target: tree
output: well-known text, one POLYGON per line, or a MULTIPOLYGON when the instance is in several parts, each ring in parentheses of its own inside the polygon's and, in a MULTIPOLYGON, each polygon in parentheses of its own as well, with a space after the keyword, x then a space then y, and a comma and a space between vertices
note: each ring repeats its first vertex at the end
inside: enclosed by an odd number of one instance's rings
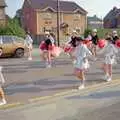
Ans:
POLYGON ((25 37, 25 33, 24 29, 21 28, 19 22, 20 21, 16 18, 13 19, 9 18, 8 18, 6 26, 1 26, 0 29, 0 35, 14 35, 20 37, 25 37))
POLYGON ((84 36, 85 38, 88 37, 89 34, 93 32, 92 31, 91 29, 86 29, 84 33, 84 36))

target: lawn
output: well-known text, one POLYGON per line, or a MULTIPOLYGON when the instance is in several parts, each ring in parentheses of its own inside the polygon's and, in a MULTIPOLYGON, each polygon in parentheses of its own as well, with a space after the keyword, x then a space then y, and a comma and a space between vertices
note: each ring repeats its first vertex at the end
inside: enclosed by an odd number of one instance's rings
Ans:
POLYGON ((99 38, 104 38, 105 37, 105 33, 110 32, 111 34, 113 30, 116 30, 117 31, 119 36, 120 36, 120 29, 98 29, 98 34, 99 38))

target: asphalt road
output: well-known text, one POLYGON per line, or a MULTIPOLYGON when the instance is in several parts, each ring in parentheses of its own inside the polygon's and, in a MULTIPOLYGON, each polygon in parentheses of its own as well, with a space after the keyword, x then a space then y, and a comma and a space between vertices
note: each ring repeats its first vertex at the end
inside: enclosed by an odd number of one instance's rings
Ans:
MULTIPOLYGON (((68 90, 75 89, 79 86, 79 80, 76 78, 75 77, 73 73, 73 66, 70 60, 70 59, 62 57, 57 59, 54 61, 53 68, 47 69, 45 66, 44 62, 40 61, 40 59, 38 55, 37 55, 33 57, 33 61, 28 61, 27 58, 16 59, 14 58, 0 59, 0 65, 3 66, 3 72, 5 79, 6 82, 4 88, 6 95, 8 103, 21 102, 28 102, 28 99, 37 97, 41 96, 45 96, 52 95, 56 93, 68 90)), ((100 68, 100 60, 96 61, 98 62, 91 62, 91 67, 87 73, 86 78, 86 84, 87 86, 93 84, 98 84, 102 82, 106 82, 101 78, 103 77, 103 73, 100 68)), ((120 64, 118 63, 115 67, 114 65, 113 78, 115 79, 119 78, 120 70, 120 64)))
POLYGON ((105 87, 101 86, 102 87, 97 88, 92 91, 86 93, 86 90, 80 91, 76 91, 78 92, 67 95, 46 100, 47 101, 41 101, 33 103, 17 108, 4 110, 0 110, 0 120, 41 120, 39 119, 44 120, 119 120, 120 118, 120 83, 119 81, 116 85, 111 84, 111 85, 105 87))

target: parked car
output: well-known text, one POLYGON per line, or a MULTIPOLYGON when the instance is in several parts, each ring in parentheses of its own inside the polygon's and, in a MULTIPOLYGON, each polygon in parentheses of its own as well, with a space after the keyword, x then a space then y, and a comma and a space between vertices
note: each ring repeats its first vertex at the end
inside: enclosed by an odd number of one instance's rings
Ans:
POLYGON ((2 53, 1 57, 2 56, 12 56, 19 57, 19 58, 24 56, 24 54, 27 48, 26 47, 24 44, 24 39, 16 36, 0 36, 0 50, 2 53))

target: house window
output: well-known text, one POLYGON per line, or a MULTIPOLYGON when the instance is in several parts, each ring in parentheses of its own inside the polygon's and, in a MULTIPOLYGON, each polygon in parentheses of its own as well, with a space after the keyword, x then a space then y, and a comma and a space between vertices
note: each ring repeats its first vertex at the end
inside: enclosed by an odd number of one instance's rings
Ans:
POLYGON ((76 27, 76 29, 74 29, 78 32, 76 33, 81 33, 81 28, 76 27))
POLYGON ((51 19, 52 19, 52 14, 50 13, 44 13, 43 18, 48 20, 51 19))
POLYGON ((51 25, 52 23, 52 21, 50 20, 48 21, 47 19, 45 22, 46 25, 51 25))
POLYGON ((74 14, 74 20, 77 20, 75 21, 80 20, 80 16, 81 18, 80 14, 74 14))
POLYGON ((42 33, 43 32, 47 31, 52 32, 52 28, 50 27, 43 27, 42 29, 42 33))

